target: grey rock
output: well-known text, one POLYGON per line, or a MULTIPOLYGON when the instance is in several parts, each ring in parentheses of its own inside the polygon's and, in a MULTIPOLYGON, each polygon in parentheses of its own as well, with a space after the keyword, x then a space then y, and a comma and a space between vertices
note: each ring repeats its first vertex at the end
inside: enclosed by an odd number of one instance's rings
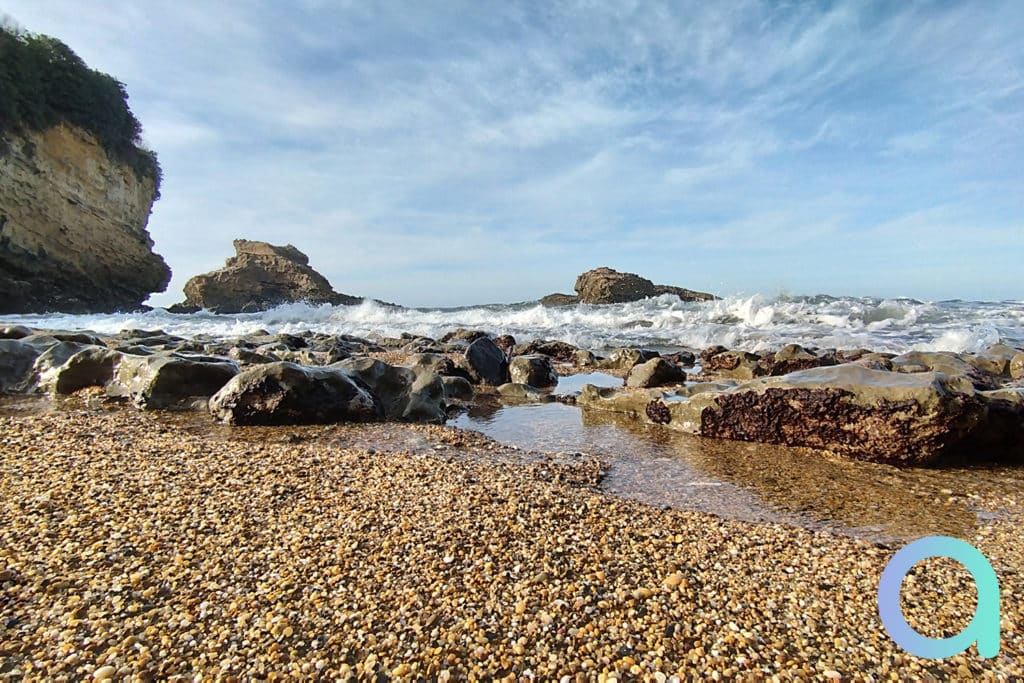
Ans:
POLYGON ((558 376, 548 356, 538 355, 526 355, 514 357, 509 364, 509 373, 513 383, 520 383, 539 388, 547 388, 556 385, 558 381, 558 376))
POLYGON ((23 393, 28 391, 34 383, 33 369, 35 362, 42 350, 31 344, 27 344, 20 340, 6 339, 0 339, 0 393, 23 393))
POLYGON ((472 381, 493 386, 499 386, 509 381, 509 365, 505 355, 499 347, 490 339, 482 336, 471 343, 465 353, 466 368, 472 381))
POLYGON ((315 424, 378 420, 384 417, 383 407, 367 388, 345 372, 335 368, 305 367, 286 362, 278 362, 249 368, 235 376, 209 400, 209 410, 217 421, 237 425, 270 425, 315 424))
POLYGON ((625 381, 625 386, 633 388, 645 388, 681 384, 686 381, 687 375, 682 369, 662 358, 657 357, 635 366, 630 370, 625 381))
POLYGON ((106 393, 113 397, 127 397, 139 409, 162 409, 186 406, 192 398, 211 396, 224 386, 239 372, 237 364, 226 359, 170 353, 145 357, 123 355, 111 380, 106 386, 106 393))

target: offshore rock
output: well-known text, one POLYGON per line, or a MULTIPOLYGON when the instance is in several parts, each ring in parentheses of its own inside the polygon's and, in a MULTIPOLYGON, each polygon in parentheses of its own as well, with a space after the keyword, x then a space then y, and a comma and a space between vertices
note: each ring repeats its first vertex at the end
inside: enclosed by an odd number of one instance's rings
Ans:
POLYGON ((162 258, 152 251, 153 242, 146 229, 156 190, 152 179, 140 179, 130 166, 111 160, 96 139, 78 128, 62 124, 41 132, 5 133, 0 136, 0 293, 0 313, 62 312, 91 313, 138 310, 150 293, 164 291, 170 278, 170 270, 162 258))
POLYGON ((184 286, 186 301, 175 309, 185 311, 201 308, 217 313, 238 313, 265 310, 285 303, 304 302, 315 304, 359 304, 363 299, 335 292, 326 278, 309 266, 308 257, 292 245, 276 246, 263 242, 238 239, 233 242, 236 255, 228 259, 223 269, 192 277, 184 286))
POLYGON ((602 267, 585 272, 578 277, 574 287, 580 303, 595 304, 623 303, 666 294, 674 294, 684 301, 702 301, 716 299, 714 295, 678 287, 655 284, 651 281, 636 274, 619 272, 607 267, 602 267))

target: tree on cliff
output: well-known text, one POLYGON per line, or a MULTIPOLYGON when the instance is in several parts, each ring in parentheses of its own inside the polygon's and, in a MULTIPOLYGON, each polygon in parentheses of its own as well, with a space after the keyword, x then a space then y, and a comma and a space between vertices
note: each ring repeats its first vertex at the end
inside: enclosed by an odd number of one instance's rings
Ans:
POLYGON ((111 157, 130 165, 138 176, 153 179, 159 196, 161 170, 155 153, 141 147, 141 125, 127 105, 128 96, 124 84, 109 75, 90 68, 66 44, 55 38, 23 32, 7 24, 0 24, 0 134, 9 130, 43 130, 64 121, 95 135, 111 157))

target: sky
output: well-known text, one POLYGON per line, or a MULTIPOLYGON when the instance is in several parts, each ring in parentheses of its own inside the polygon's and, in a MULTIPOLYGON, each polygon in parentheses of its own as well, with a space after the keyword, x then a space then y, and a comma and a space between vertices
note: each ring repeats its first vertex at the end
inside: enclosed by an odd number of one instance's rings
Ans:
POLYGON ((450 306, 531 300, 554 291, 571 292, 577 273, 603 264, 666 283, 724 295, 827 294, 942 299, 1024 299, 1024 12, 1019 0, 982 2, 599 2, 381 2, 100 1, 5 0, 0 9, 27 31, 60 37, 91 66, 125 82, 147 146, 157 151, 165 177, 148 231, 174 272, 168 291, 149 300, 157 306, 180 301, 187 278, 222 266, 237 237, 297 245, 339 291, 415 306, 450 306))

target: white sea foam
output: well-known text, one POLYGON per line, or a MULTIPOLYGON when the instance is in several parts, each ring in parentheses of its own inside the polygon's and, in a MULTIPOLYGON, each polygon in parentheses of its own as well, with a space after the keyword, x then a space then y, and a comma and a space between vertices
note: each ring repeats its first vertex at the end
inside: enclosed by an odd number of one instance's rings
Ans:
POLYGON ((114 333, 126 328, 157 329, 184 336, 236 337, 260 331, 296 333, 306 331, 374 337, 398 337, 404 332, 436 338, 457 327, 480 329, 499 334, 511 334, 519 340, 556 339, 597 350, 620 346, 699 349, 714 344, 754 351, 776 349, 790 342, 823 348, 863 348, 894 352, 913 350, 979 351, 998 341, 1024 347, 1024 302, 921 302, 909 299, 880 299, 839 297, 731 297, 709 302, 682 302, 676 296, 665 295, 638 302, 601 306, 544 307, 537 304, 492 305, 449 309, 397 309, 372 302, 340 307, 291 304, 254 314, 216 315, 204 312, 187 315, 172 315, 161 309, 141 314, 4 316, 0 322, 44 328, 90 329, 100 333, 114 333))

